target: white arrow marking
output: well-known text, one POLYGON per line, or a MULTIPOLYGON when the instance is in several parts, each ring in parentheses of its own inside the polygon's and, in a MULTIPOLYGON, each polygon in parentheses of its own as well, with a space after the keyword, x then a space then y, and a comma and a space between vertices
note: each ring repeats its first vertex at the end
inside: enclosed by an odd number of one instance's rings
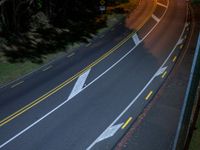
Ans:
POLYGON ((120 123, 122 124, 115 125, 108 128, 93 142, 96 143, 91 146, 86 149, 89 150, 92 146, 101 141, 111 137, 120 129, 118 128, 122 128, 120 127, 125 123, 120 123))
POLYGON ((167 67, 163 67, 161 68, 156 72, 155 77, 160 75, 164 73, 163 72, 167 69, 167 67))
POLYGON ((132 38, 135 44, 138 45, 140 42, 140 40, 137 34, 134 34, 132 38))
POLYGON ((73 89, 70 94, 68 98, 68 101, 70 99, 79 93, 80 93, 83 87, 88 76, 91 69, 88 70, 81 75, 77 80, 73 88, 73 89))
POLYGON ((177 44, 178 45, 182 44, 183 43, 183 39, 179 39, 179 40, 177 44))

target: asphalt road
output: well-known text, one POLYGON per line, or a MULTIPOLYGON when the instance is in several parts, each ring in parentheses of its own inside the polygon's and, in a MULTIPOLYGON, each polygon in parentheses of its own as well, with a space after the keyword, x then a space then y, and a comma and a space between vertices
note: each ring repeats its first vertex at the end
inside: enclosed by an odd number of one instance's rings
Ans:
MULTIPOLYGON (((133 29, 127 23, 123 24, 119 23, 110 31, 105 34, 104 37, 99 37, 93 40, 91 44, 82 46, 80 50, 70 56, 66 56, 43 68, 41 68, 41 72, 35 72, 17 82, 0 89, 0 149, 9 150, 19 149, 22 150, 60 150, 67 149, 71 150, 88 149, 111 149, 126 131, 131 122, 135 120, 159 88, 165 77, 172 68, 179 54, 187 32, 188 25, 186 22, 187 9, 185 0, 171 0, 168 2, 164 0, 159 0, 152 15, 149 19, 139 30, 135 35, 131 33, 133 29)), ((152 6, 149 9, 148 0, 144 0, 139 7, 146 6, 149 11, 150 16, 152 6)))

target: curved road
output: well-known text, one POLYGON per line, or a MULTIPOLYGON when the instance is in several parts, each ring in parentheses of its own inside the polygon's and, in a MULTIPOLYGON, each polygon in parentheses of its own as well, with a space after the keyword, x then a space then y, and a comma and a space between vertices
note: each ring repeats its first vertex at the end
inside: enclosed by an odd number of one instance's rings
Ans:
MULTIPOLYGON (((19 82, 1 89, 0 112, 0 149, 7 150, 19 149, 22 150, 34 150, 39 149, 44 150, 67 149, 71 150, 88 149, 111 149, 126 131, 128 127, 139 115, 159 88, 165 78, 172 68, 180 52, 188 31, 189 26, 186 19, 187 13, 187 9, 185 0, 158 0, 156 7, 152 15, 149 7, 150 18, 139 30, 136 34, 130 33, 132 30, 128 20, 125 26, 120 24, 115 27, 114 32, 107 33, 105 37, 95 39, 91 45, 82 48, 86 50, 76 56, 67 56, 70 61, 66 63, 56 62, 53 69, 49 66, 40 69, 49 75, 47 77, 35 72, 29 77, 24 77, 31 80, 25 84, 19 82), (96 48, 100 49, 97 54, 90 51, 96 48), (120 44, 113 49, 111 48, 125 38, 120 44), (89 57, 85 56, 90 53, 89 57), (91 64, 95 59, 96 61, 91 64), (112 49, 109 51, 105 50, 112 49)), ((147 4, 150 0, 144 0, 147 4)), ((66 58, 61 59, 63 62, 66 58)))

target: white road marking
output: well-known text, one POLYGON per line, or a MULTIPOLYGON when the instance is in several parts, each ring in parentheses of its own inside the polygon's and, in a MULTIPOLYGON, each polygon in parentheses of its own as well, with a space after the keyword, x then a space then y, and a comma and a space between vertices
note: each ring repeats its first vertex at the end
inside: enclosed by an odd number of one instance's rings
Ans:
POLYGON ((183 43, 183 39, 182 38, 180 39, 179 40, 177 44, 178 45, 182 44, 183 43))
POLYGON ((68 98, 68 100, 72 98, 76 95, 81 92, 81 91, 84 86, 86 80, 90 72, 91 68, 90 69, 83 73, 77 80, 68 98))
POLYGON ((133 35, 132 38, 135 44, 138 45, 140 42, 139 38, 137 34, 137 33, 133 35))
POLYGON ((88 47, 93 44, 92 43, 92 42, 90 42, 85 46, 88 47))
POLYGON ((51 67, 52 69, 52 65, 51 65, 47 67, 42 70, 42 71, 46 71, 50 69, 51 67))
POLYGON ((152 18, 157 22, 161 21, 160 20, 158 17, 153 14, 152 13, 152 18))
MULTIPOLYGON (((158 25, 160 21, 158 22, 157 22, 149 32, 143 37, 141 41, 142 41, 154 30, 157 25, 157 23, 158 25)), ((160 18, 161 21, 162 19, 165 15, 168 9, 169 5, 169 1, 167 1, 166 9, 165 10, 163 14, 160 18)))
POLYGON ((104 131, 99 137, 98 136, 97 142, 99 142, 108 138, 112 137, 118 130, 119 129, 120 129, 123 124, 123 123, 120 124, 112 126, 104 131))
POLYGON ((67 54, 67 58, 69 58, 75 55, 75 52, 70 53, 68 56, 67 54))
POLYGON ((21 81, 11 86, 11 88, 14 88, 23 83, 25 82, 23 81, 21 81))
POLYGON ((161 3, 157 2, 157 5, 167 8, 167 5, 165 5, 161 3))
POLYGON ((163 72, 167 69, 167 65, 166 67, 163 67, 158 70, 155 75, 155 76, 159 76, 159 75, 163 74, 163 72))

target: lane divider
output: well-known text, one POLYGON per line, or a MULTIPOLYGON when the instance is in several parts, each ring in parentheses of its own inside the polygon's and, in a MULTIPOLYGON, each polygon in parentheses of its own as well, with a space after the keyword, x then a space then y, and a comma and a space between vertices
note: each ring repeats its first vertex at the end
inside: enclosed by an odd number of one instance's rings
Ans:
POLYGON ((126 121, 121 128, 121 129, 125 129, 132 120, 134 118, 130 117, 126 120, 126 121))
POLYGON ((174 56, 173 60, 171 61, 175 62, 177 58, 177 56, 174 56))
POLYGON ((145 98, 145 100, 147 100, 152 96, 153 92, 152 89, 145 98))
POLYGON ((90 42, 85 46, 88 47, 93 44, 92 43, 92 42, 90 42))
POLYGON ((165 71, 162 76, 163 79, 167 74, 167 71, 165 71))
POLYGON ((23 83, 25 82, 23 81, 21 81, 11 86, 11 88, 14 88, 22 84, 23 83))

